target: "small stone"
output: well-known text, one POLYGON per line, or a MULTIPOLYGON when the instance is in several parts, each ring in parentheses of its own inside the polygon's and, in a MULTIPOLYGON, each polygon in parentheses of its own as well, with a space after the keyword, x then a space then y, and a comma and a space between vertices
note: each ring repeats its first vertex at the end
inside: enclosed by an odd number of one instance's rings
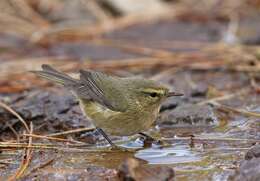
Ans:
POLYGON ((202 105, 184 104, 186 105, 181 105, 176 108, 176 109, 163 112, 160 116, 159 121, 160 125, 161 124, 180 126, 206 126, 217 125, 217 118, 213 111, 212 107, 211 107, 207 105, 202 105))
POLYGON ((253 147, 249 150, 248 151, 245 156, 245 159, 248 160, 253 159, 251 158, 256 158, 260 157, 260 145, 257 145, 253 147))
POLYGON ((124 181, 169 181, 173 180, 175 173, 174 175, 174 171, 171 167, 165 166, 155 166, 143 165, 136 159, 130 158, 123 162, 119 168, 118 174, 119 180, 124 181))
POLYGON ((246 160, 241 162, 240 166, 233 175, 229 176, 228 180, 231 181, 259 181, 260 175, 260 158, 255 158, 257 159, 246 160))

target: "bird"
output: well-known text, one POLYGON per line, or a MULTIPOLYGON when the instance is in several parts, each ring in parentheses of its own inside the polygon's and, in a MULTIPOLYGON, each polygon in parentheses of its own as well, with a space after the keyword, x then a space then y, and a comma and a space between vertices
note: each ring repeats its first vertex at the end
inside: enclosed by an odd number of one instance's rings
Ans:
POLYGON ((131 136, 139 133, 146 135, 142 132, 149 130, 155 121, 159 113, 160 107, 162 102, 169 97, 176 96, 182 96, 183 94, 174 92, 170 92, 168 88, 155 81, 135 76, 129 77, 121 77, 109 75, 104 73, 92 70, 86 70, 80 69, 79 72, 80 76, 79 79, 74 78, 62 72, 55 69, 49 65, 43 63, 42 70, 36 71, 30 71, 41 77, 48 79, 65 87, 75 95, 79 101, 80 108, 85 116, 89 118, 97 130, 108 142, 113 147, 117 147, 106 134, 120 136, 131 136))

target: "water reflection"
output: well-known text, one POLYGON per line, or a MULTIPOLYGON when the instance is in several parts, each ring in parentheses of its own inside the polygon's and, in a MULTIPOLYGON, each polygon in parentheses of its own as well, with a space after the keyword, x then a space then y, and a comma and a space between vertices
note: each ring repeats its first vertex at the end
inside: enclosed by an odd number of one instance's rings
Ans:
POLYGON ((135 157, 146 161, 150 164, 168 164, 183 163, 190 162, 199 161, 203 158, 200 157, 198 152, 192 151, 188 145, 178 144, 180 145, 173 145, 172 147, 162 148, 150 148, 138 151, 135 155, 135 157))

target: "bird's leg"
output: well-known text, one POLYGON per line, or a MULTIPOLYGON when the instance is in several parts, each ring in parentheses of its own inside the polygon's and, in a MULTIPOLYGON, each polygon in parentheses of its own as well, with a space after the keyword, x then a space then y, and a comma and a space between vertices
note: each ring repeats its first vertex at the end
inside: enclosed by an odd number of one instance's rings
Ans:
POLYGON ((141 133, 137 133, 142 136, 144 140, 143 141, 143 147, 147 148, 152 146, 153 143, 156 143, 157 145, 157 140, 156 140, 152 137, 144 133, 140 132, 141 133))
POLYGON ((150 141, 156 142, 155 141, 157 140, 155 139, 149 135, 146 134, 142 132, 141 132, 139 133, 138 134, 144 137, 150 141))
POLYGON ((112 147, 117 147, 111 140, 107 135, 102 129, 97 127, 96 129, 98 132, 100 134, 105 138, 112 147))
POLYGON ((128 152, 134 152, 135 150, 125 148, 118 146, 111 141, 111 140, 107 135, 102 129, 97 127, 96 129, 98 132, 100 134, 108 141, 111 146, 112 149, 115 150, 123 151, 128 152))

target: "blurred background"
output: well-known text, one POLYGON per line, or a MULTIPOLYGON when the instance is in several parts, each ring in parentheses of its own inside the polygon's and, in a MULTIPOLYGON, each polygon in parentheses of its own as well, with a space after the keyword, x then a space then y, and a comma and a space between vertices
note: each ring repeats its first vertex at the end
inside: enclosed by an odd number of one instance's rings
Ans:
MULTIPOLYGON (((260 53, 259 49, 255 46, 260 43, 260 36, 259 16, 260 0, 209 0, 205 1, 185 0, 147 0, 143 1, 129 0, 36 0, 9 0, 0 2, 0 73, 1 83, 0 92, 7 92, 26 89, 28 81, 21 78, 14 83, 8 82, 9 76, 37 68, 43 63, 54 64, 64 70, 74 70, 82 66, 108 71, 115 68, 123 71, 125 68, 145 73, 144 69, 150 71, 156 71, 175 66, 189 66, 198 67, 198 61, 204 61, 204 66, 215 66, 222 67, 227 65, 235 69, 241 69, 240 64, 248 66, 248 62, 255 65, 260 53), (16 84, 13 90, 8 89, 4 84, 16 84), (250 45, 245 48, 238 45, 250 45), (213 62, 213 59, 218 59, 218 62, 213 62)), ((242 70, 249 68, 243 66, 242 70)))
MULTIPOLYGON (((163 149, 153 149, 132 155, 128 154, 105 154, 99 155, 87 153, 66 155, 47 151, 42 154, 53 161, 50 167, 38 170, 35 174, 47 176, 49 180, 55 180, 57 168, 61 170, 60 179, 67 180, 70 175, 62 170, 70 168, 76 178, 90 178, 89 173, 99 177, 99 173, 106 173, 100 177, 116 177, 116 172, 123 159, 130 157, 136 157, 151 164, 168 164, 177 171, 177 178, 188 180, 226 180, 239 166, 238 161, 244 160, 244 154, 253 145, 259 143, 260 137, 259 113, 260 109, 259 88, 260 75, 260 0, 94 0, 0 0, 0 104, 0 142, 16 142, 27 144, 28 138, 20 139, 25 129, 16 117, 4 108, 4 103, 12 108, 29 123, 34 125, 34 134, 51 136, 62 133, 62 138, 92 144, 99 140, 93 136, 87 136, 81 131, 66 135, 65 131, 89 127, 91 122, 82 115, 77 102, 69 93, 57 86, 30 73, 29 71, 40 69, 42 64, 48 64, 73 76, 80 69, 92 69, 120 76, 131 76, 136 75, 159 81, 175 91, 185 93, 183 97, 170 99, 163 103, 160 116, 156 122, 159 132, 174 147, 163 149), (85 172, 82 168, 92 168, 91 172, 85 172), (189 138, 193 136, 198 139, 195 143, 189 138)), ((7 151, 0 154, 0 179, 4 180, 14 173, 23 157, 16 146, 13 155, 7 151)), ((251 180, 243 176, 259 178, 260 174, 252 169, 260 167, 260 160, 253 165, 245 165, 251 172, 243 173, 243 166, 236 175, 242 180, 251 180)), ((62 148, 70 148, 74 145, 37 138, 40 143, 62 148)), ((41 157, 35 156, 32 165, 44 162, 41 157)), ((25 175, 30 179, 35 178, 33 169, 25 175)))

